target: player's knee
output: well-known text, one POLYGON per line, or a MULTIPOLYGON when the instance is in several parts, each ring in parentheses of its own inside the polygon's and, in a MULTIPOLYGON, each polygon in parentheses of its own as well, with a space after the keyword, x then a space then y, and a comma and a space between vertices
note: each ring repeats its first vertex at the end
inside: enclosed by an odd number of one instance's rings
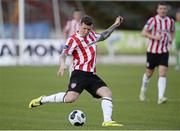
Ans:
POLYGON ((167 74, 164 72, 163 73, 159 73, 159 77, 166 77, 167 74))
POLYGON ((69 95, 67 94, 64 99, 64 102, 67 103, 71 103, 75 102, 78 97, 79 96, 73 95, 69 95))
POLYGON ((112 92, 109 90, 107 93, 107 97, 112 97, 112 92))
POLYGON ((167 72, 165 71, 160 71, 159 74, 159 76, 166 76, 167 72))
POLYGON ((108 97, 112 97, 112 93, 110 89, 108 87, 106 93, 106 94, 108 97))
POLYGON ((152 75, 152 73, 150 73, 146 75, 148 76, 146 77, 150 78, 152 75))
POLYGON ((102 97, 112 97, 112 93, 110 89, 106 87, 104 87, 100 88, 97 92, 97 94, 101 96, 102 97))
POLYGON ((155 70, 151 70, 149 68, 146 72, 147 77, 151 77, 154 71, 155 70))
POLYGON ((74 97, 65 97, 64 101, 66 102, 64 103, 72 103, 76 101, 76 98, 74 97))
POLYGON ((167 74, 167 68, 160 68, 159 71, 159 76, 166 76, 167 74))

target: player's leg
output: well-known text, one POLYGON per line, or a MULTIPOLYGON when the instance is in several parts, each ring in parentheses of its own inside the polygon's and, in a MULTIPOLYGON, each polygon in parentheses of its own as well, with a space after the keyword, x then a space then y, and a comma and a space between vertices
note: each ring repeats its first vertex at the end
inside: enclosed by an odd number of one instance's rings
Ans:
POLYGON ((40 106, 40 105, 48 103, 71 103, 75 101, 77 98, 78 100, 79 94, 78 92, 70 91, 66 92, 68 93, 64 92, 61 92, 47 96, 41 96, 32 100, 31 101, 29 105, 29 108, 40 106))
POLYGON ((166 79, 168 69, 168 65, 169 53, 162 53, 164 54, 160 54, 159 61, 158 65, 159 63, 158 69, 159 67, 159 71, 158 86, 158 104, 165 103, 167 100, 166 96, 165 98, 164 96, 166 88, 166 83, 167 79, 166 81, 167 77, 166 79))
POLYGON ((84 77, 76 71, 73 71, 71 76, 69 85, 68 86, 68 91, 66 92, 61 92, 48 96, 42 96, 38 98, 31 100, 30 105, 29 103, 29 108, 35 107, 43 104, 49 103, 53 103, 57 102, 62 103, 71 103, 75 101, 77 98, 78 100, 79 95, 80 95, 84 88, 82 87, 84 87, 84 83, 82 82, 84 77))
POLYGON ((160 65, 159 67, 159 71, 158 86, 158 104, 159 104, 163 103, 167 101, 167 98, 165 97, 164 96, 166 88, 166 84, 167 78, 166 79, 167 73, 168 68, 166 66, 160 65))
POLYGON ((42 96, 41 101, 40 100, 41 104, 51 103, 55 103, 56 101, 56 103, 60 102, 64 102, 64 99, 66 95, 66 92, 61 92, 47 96, 42 96))
POLYGON ((68 91, 64 98, 64 102, 67 103, 71 103, 78 99, 78 98, 80 94, 78 92, 72 91, 68 91))
POLYGON ((154 69, 156 65, 156 62, 154 56, 155 58, 155 55, 150 53, 147 53, 147 59, 146 70, 143 76, 142 81, 140 92, 140 93, 139 97, 140 101, 145 101, 146 99, 146 93, 148 85, 149 82, 152 75, 153 75, 154 69))
POLYGON ((41 100, 42 105, 43 104, 48 103, 71 103, 75 101, 77 98, 78 100, 79 94, 78 92, 70 91, 66 92, 68 93, 62 92, 48 96, 43 96, 41 100))
POLYGON ((152 75, 153 75, 154 69, 150 69, 146 68, 146 71, 143 76, 142 82, 141 91, 142 91, 146 92, 147 90, 147 86, 149 82, 152 75))
POLYGON ((112 106, 113 108, 112 101, 112 94, 111 90, 107 87, 106 83, 99 77, 96 75, 91 74, 93 75, 89 76, 89 80, 88 83, 89 83, 86 89, 93 97, 98 98, 102 98, 101 105, 103 113, 104 122, 103 122, 102 126, 123 126, 123 125, 118 123, 114 121, 112 121, 112 106))
POLYGON ((113 108, 112 101, 112 92, 109 90, 110 89, 105 86, 104 86, 100 88, 99 88, 96 93, 97 95, 101 96, 102 100, 101 104, 103 112, 104 122, 111 121, 112 121, 112 106, 113 108))
POLYGON ((65 92, 61 92, 48 96, 41 96, 37 98, 31 100, 29 104, 29 108, 31 108, 39 106, 43 104, 55 102, 64 102, 64 98, 66 94, 65 92))
POLYGON ((117 123, 117 122, 112 120, 112 113, 113 109, 112 98, 112 94, 111 90, 107 87, 105 86, 100 87, 98 90, 97 88, 96 94, 102 97, 101 106, 102 107, 104 122, 103 120, 102 126, 124 126, 121 124, 117 123))

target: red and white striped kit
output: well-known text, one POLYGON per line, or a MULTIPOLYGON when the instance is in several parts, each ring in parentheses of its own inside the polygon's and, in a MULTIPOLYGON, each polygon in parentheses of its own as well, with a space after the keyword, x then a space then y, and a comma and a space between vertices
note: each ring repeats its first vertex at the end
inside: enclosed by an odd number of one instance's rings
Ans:
POLYGON ((149 39, 148 43, 147 52, 154 53, 159 53, 157 54, 165 53, 169 51, 169 42, 171 39, 170 33, 173 32, 174 32, 175 28, 174 21, 173 19, 167 16, 165 18, 161 18, 159 15, 155 15, 157 16, 152 17, 149 19, 144 27, 144 29, 145 29, 151 32, 152 35, 155 36, 158 34, 161 34, 162 36, 161 40, 157 40, 149 39))
POLYGON ((91 72, 95 73, 96 71, 96 43, 100 37, 100 35, 95 33, 96 32, 91 31, 87 36, 81 36, 78 32, 71 36, 70 36, 66 42, 64 49, 62 53, 63 53, 67 55, 72 55, 73 57, 73 65, 74 69, 79 70, 85 71, 87 72, 91 72))

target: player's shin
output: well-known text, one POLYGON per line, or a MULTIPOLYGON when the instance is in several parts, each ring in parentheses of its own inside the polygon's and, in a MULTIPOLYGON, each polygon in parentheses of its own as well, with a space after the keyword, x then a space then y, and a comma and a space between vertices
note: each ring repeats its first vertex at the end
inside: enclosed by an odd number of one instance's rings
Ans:
POLYGON ((112 121, 112 117, 111 119, 112 115, 112 106, 113 108, 112 102, 112 98, 110 97, 103 97, 102 100, 101 104, 103 113, 104 121, 105 122, 112 121))
POLYGON ((146 73, 144 73, 142 81, 141 91, 144 92, 146 92, 147 88, 147 84, 149 83, 150 79, 149 75, 148 77, 146 73))
POLYGON ((147 89, 147 85, 150 79, 149 75, 148 77, 146 73, 144 73, 142 81, 142 84, 140 93, 139 97, 140 101, 145 101, 146 100, 146 96, 145 93, 147 89))
POLYGON ((166 87, 166 76, 160 76, 158 80, 158 98, 159 100, 163 98, 164 96, 165 91, 166 87))
POLYGON ((42 105, 43 104, 47 103, 60 102, 64 102, 64 98, 66 94, 65 92, 62 92, 48 96, 43 96, 41 100, 42 105))

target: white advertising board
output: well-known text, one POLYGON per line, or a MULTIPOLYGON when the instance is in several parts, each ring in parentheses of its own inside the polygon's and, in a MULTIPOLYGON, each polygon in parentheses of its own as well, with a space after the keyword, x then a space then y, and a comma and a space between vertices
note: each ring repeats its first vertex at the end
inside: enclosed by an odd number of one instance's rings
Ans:
POLYGON ((62 39, 58 40, 50 39, 31 39, 25 40, 23 45, 22 48, 22 54, 23 55, 19 56, 20 52, 20 47, 18 43, 18 40, 6 39, 1 39, 0 42, 0 65, 15 65, 19 64, 26 65, 51 65, 58 64, 59 62, 59 56, 62 51, 64 43, 64 40, 62 39))

